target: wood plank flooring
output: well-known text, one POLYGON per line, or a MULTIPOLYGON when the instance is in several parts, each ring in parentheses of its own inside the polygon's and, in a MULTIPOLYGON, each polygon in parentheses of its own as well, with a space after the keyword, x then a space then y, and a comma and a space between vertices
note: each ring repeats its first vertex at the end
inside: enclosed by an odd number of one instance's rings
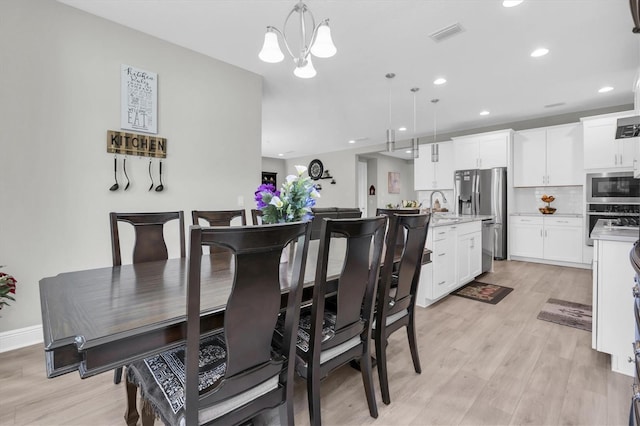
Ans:
MULTIPOLYGON (((536 318, 543 304, 551 297, 591 305, 591 271, 514 261, 496 262, 495 272, 484 275, 480 280, 514 288, 513 292, 495 306, 455 296, 450 296, 417 314, 419 349, 423 372, 418 376, 413 370, 404 332, 397 332, 390 340, 388 350, 391 405, 382 404, 375 375, 379 416, 377 420, 369 417, 360 373, 347 366, 339 369, 322 383, 322 416, 325 425, 499 425, 518 424, 547 425, 622 425, 627 424, 632 378, 611 372, 609 356, 591 349, 591 333, 542 321, 536 318)), ((124 386, 112 384, 112 372, 84 380, 74 373, 53 379, 46 379, 42 346, 38 345, 0 354, 0 425, 124 425, 124 386)), ((309 424, 304 381, 297 379, 295 400, 296 424, 309 424)), ((255 423, 277 424, 277 419, 266 414, 255 423)))

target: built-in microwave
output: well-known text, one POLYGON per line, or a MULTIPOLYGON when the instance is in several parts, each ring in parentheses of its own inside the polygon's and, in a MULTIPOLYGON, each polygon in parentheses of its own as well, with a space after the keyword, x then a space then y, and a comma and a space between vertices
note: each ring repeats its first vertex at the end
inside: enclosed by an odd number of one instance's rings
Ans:
POLYGON ((634 178, 633 172, 607 172, 605 173, 591 173, 587 174, 586 189, 586 198, 587 203, 606 203, 629 204, 636 204, 640 203, 640 179, 634 178))

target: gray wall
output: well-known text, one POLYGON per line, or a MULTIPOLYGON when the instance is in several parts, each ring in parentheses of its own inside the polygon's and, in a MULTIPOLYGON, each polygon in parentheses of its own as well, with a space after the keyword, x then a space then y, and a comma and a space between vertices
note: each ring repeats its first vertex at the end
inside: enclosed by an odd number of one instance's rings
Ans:
MULTIPOLYGON (((240 203, 252 208, 253 193, 260 181, 261 159, 261 103, 262 81, 260 76, 148 36, 50 0, 1 0, 0 8, 0 148, 2 163, 0 178, 0 265, 18 279, 16 302, 0 311, 0 332, 41 324, 38 280, 67 271, 109 266, 111 261, 108 215, 109 211, 155 211, 184 210, 189 218, 191 209, 237 208, 240 203), (109 192, 113 179, 113 155, 106 153, 106 131, 120 129, 120 64, 126 64, 158 73, 159 135, 168 139, 167 158, 164 162, 164 193, 148 192, 147 159, 129 158, 128 171, 133 183, 128 191, 109 192)), ((169 239, 169 245, 174 247, 177 240, 169 239)), ((173 248, 169 256, 178 256, 173 248)))

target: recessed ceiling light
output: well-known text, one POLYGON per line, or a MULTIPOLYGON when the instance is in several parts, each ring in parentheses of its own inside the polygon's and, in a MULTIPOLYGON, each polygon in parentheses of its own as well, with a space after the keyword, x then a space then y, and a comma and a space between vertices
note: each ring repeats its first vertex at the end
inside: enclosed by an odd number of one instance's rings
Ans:
POLYGON ((407 154, 411 154, 412 152, 412 150, 406 150, 405 153, 407 154))
POLYGON ((484 110, 480 112, 480 114, 481 116, 485 116, 490 114, 490 112, 486 110, 484 110))
POLYGON ((278 155, 279 157, 283 157, 285 155, 283 153, 279 153, 278 155))
POLYGON ((353 140, 349 140, 348 142, 349 144, 353 144, 357 141, 353 140))
POLYGON ((444 78, 441 77, 434 80, 433 84, 437 85, 441 85, 447 82, 448 81, 444 78))
POLYGON ((549 50, 545 48, 538 48, 531 53, 531 57, 540 57, 545 55, 549 53, 549 50))
POLYGON ((613 90, 614 88, 610 86, 606 86, 601 88, 597 91, 600 93, 605 93, 613 90))
POLYGON ((400 127, 399 126, 398 131, 403 132, 407 130, 407 128, 403 126, 404 127, 400 127))
POLYGON ((524 0, 504 0, 502 4, 503 4, 503 6, 508 8, 513 7, 520 5, 523 1, 524 0))

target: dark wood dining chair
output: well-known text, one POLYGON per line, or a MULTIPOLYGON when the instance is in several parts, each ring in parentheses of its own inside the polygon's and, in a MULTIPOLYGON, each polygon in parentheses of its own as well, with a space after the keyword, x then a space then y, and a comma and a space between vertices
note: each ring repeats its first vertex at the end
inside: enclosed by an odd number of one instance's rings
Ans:
POLYGON ((208 226, 231 226, 231 223, 234 219, 239 218, 242 226, 247 225, 246 220, 246 214, 244 209, 239 209, 237 210, 225 210, 205 211, 193 210, 192 215, 193 225, 199 225, 200 223, 199 219, 202 219, 208 223, 208 226))
POLYGON ((198 226, 191 226, 187 295, 187 344, 127 365, 127 390, 129 406, 125 418, 129 425, 135 425, 139 417, 136 406, 137 386, 141 389, 143 401, 142 425, 153 424, 155 412, 166 425, 237 424, 246 422, 266 409, 280 408, 280 424, 293 424, 293 401, 295 340, 298 324, 310 230, 309 223, 296 222, 282 224, 258 226, 202 228, 198 226), (213 333, 201 334, 201 293, 226 290, 215 287, 217 283, 226 286, 230 292, 226 305, 223 329, 213 333), (207 286, 201 287, 202 246, 227 247, 233 252, 235 260, 234 276, 229 278, 229 271, 221 272, 218 281, 214 272, 207 286), (280 259, 282 249, 291 242, 296 242, 296 253, 291 270, 281 266, 280 259), (279 322, 284 324, 279 346, 273 344, 275 325, 279 322), (288 282, 289 291, 285 296, 281 291, 281 282, 288 282), (286 309, 281 311, 282 300, 286 300, 286 309))
MULTIPOLYGON (((382 215, 387 216, 391 216, 395 214, 419 214, 421 210, 417 209, 412 209, 404 208, 406 209, 392 208, 376 208, 376 216, 380 216, 382 215)), ((398 233, 396 243, 396 250, 401 250, 402 246, 404 243, 404 235, 398 233)))
POLYGON ((298 335, 296 371, 302 377, 306 379, 310 420, 312 425, 321 425, 320 381, 336 368, 355 360, 360 362, 363 383, 370 414, 375 419, 378 415, 372 373, 372 367, 370 354, 371 330, 373 318, 373 307, 382 254, 384 236, 387 219, 382 217, 359 219, 324 219, 320 236, 312 305, 302 310, 298 335), (339 251, 345 249, 345 256, 340 276, 328 276, 327 269, 331 250, 339 251))
POLYGON ((251 209, 251 213, 252 221, 253 225, 260 225, 263 223, 262 220, 263 213, 262 210, 258 209, 251 209))
POLYGON ((394 214, 389 216, 389 223, 387 233, 384 260, 378 291, 373 335, 375 339, 377 367, 383 402, 389 405, 390 397, 387 367, 386 349, 390 335, 401 328, 406 327, 411 356, 416 373, 421 373, 421 369, 416 339, 415 320, 415 299, 421 271, 423 255, 431 214, 411 215, 400 215, 394 214), (404 239, 399 260, 397 260, 397 250, 398 246, 394 243, 399 235, 404 239))
MULTIPOLYGON (((184 216, 183 211, 169 212, 125 213, 110 212, 110 224, 113 266, 118 266, 122 264, 122 260, 118 222, 128 223, 134 227, 135 239, 133 250, 133 264, 168 259, 168 251, 164 236, 164 226, 168 221, 179 220, 180 257, 185 258, 185 239, 184 216)), ((122 367, 118 367, 114 372, 114 384, 120 383, 122 375, 122 367)))

